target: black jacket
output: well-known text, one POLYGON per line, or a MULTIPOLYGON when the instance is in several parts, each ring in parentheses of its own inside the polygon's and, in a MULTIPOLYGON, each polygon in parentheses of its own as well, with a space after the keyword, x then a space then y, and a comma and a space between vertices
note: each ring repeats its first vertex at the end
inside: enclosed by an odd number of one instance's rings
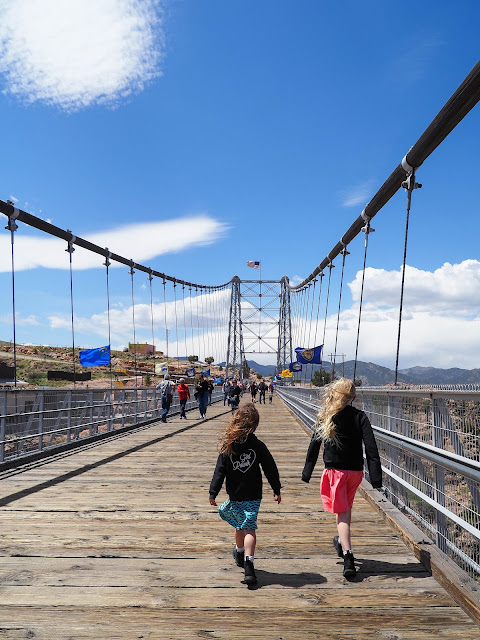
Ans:
POLYGON ((209 493, 211 498, 215 499, 221 488, 226 477, 226 490, 230 500, 239 501, 257 500, 262 498, 262 478, 261 467, 275 495, 280 495, 281 486, 278 469, 274 460, 266 445, 253 434, 250 434, 244 443, 234 443, 234 453, 229 455, 223 454, 218 455, 216 467, 211 481, 209 493))
MULTIPOLYGON (((348 405, 333 417, 339 442, 339 447, 329 441, 324 444, 323 456, 325 468, 329 468, 345 470, 364 470, 362 441, 364 446, 371 484, 375 488, 380 488, 382 484, 382 470, 377 446, 370 422, 366 414, 350 405, 348 405)), ((322 441, 313 436, 308 449, 304 468, 302 474, 303 482, 309 482, 317 461, 322 441)))

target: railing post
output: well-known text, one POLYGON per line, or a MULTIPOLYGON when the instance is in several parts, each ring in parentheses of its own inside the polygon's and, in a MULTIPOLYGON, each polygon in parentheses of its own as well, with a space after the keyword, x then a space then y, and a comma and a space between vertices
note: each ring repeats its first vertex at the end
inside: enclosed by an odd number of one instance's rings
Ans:
POLYGON ((38 449, 40 452, 43 448, 43 434, 44 428, 43 430, 44 422, 43 424, 44 412, 44 393, 45 393, 42 389, 40 392, 39 404, 38 409, 39 413, 38 424, 38 449))
POLYGON ((5 448, 6 426, 7 400, 7 392, 3 390, 0 394, 0 462, 3 462, 5 458, 5 448))
POLYGON ((89 427, 89 434, 91 437, 94 433, 94 427, 93 423, 94 417, 93 396, 93 391, 89 391, 88 395, 89 411, 89 420, 90 424, 89 427))
POLYGON ((66 401, 67 417, 67 442, 71 442, 72 414, 71 416, 72 409, 72 394, 71 390, 68 390, 67 393, 66 401))
MULTIPOLYGON (((442 433, 442 410, 435 398, 430 393, 431 411, 432 437, 432 444, 440 449, 444 450, 444 439, 442 433)), ((442 506, 446 506, 445 497, 445 471, 443 467, 435 464, 433 473, 434 485, 434 496, 435 502, 442 506)), ((442 551, 446 552, 447 548, 448 532, 446 519, 444 514, 438 510, 435 510, 436 532, 436 544, 442 551)))

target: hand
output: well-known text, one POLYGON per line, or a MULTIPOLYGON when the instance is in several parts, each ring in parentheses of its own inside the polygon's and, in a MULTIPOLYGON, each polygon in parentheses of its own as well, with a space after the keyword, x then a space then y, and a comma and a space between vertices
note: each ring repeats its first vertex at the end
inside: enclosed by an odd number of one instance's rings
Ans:
POLYGON ((215 500, 215 499, 210 497, 209 500, 210 505, 213 506, 217 506, 217 504, 215 500))
POLYGON ((279 505, 281 502, 282 498, 280 494, 276 495, 275 493, 274 495, 274 499, 279 505))

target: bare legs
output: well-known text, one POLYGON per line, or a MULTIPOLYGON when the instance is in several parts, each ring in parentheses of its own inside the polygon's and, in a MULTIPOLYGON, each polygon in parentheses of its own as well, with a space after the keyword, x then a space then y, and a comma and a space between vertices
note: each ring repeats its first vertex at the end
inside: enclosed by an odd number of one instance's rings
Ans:
POLYGON ((254 556, 255 549, 256 543, 256 530, 235 530, 235 540, 237 548, 241 549, 241 548, 245 547, 245 556, 254 556))
POLYGON ((350 550, 352 549, 351 540, 351 534, 350 530, 351 520, 351 508, 348 511, 336 514, 337 526, 340 542, 344 551, 350 550))

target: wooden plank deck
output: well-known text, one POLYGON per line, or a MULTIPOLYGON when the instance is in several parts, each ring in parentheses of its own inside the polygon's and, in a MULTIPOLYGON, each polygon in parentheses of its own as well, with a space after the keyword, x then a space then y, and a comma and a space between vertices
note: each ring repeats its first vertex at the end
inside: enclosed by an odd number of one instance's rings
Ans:
POLYGON ((191 412, 188 421, 159 422, 126 435, 32 464, 29 470, 4 472, 0 492, 0 639, 105 640, 215 638, 219 639, 332 640, 422 640, 427 638, 480 640, 480 628, 465 614, 363 497, 357 496, 354 511, 353 540, 360 573, 352 583, 345 580, 331 541, 336 531, 333 516, 322 512, 318 491, 319 467, 309 486, 299 481, 308 439, 301 427, 276 397, 273 405, 260 406, 261 420, 258 433, 276 457, 284 487, 282 505, 276 505, 267 484, 260 514, 256 563, 259 587, 250 591, 242 582, 242 572, 232 560, 233 531, 208 504, 208 487, 215 464, 218 436, 230 414, 220 405, 209 408, 209 420, 200 423, 191 412))

